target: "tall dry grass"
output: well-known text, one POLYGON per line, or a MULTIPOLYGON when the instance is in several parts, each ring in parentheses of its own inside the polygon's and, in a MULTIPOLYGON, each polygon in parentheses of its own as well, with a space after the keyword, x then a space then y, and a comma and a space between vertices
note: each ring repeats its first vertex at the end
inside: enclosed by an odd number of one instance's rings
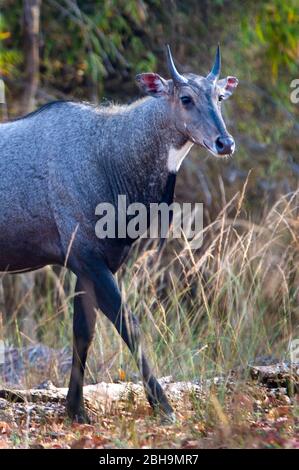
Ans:
MULTIPOLYGON (((213 222, 203 228, 203 246, 194 252, 186 239, 169 241, 161 259, 157 262, 154 242, 147 242, 140 253, 140 243, 134 246, 130 259, 117 276, 123 297, 140 320, 145 344, 150 360, 159 376, 172 374, 176 380, 188 378, 204 378, 217 375, 227 376, 232 368, 240 366, 246 370, 247 364, 260 356, 286 357, 290 340, 299 337, 298 288, 299 247, 298 243, 299 209, 299 191, 282 196, 271 208, 259 208, 263 215, 259 221, 252 222, 245 209, 246 183, 243 190, 227 203, 213 222)), ((15 341, 18 346, 41 341, 54 348, 70 346, 72 338, 72 304, 74 281, 73 275, 47 267, 43 276, 37 276, 33 287, 25 295, 32 305, 31 319, 35 325, 27 332, 22 332, 22 322, 17 311, 13 316, 11 328, 7 322, 4 326, 6 341, 15 341)), ((132 358, 111 324, 103 315, 99 315, 94 342, 91 348, 88 364, 87 382, 118 379, 119 369, 124 370, 128 379, 135 379, 136 370, 132 358)), ((67 377, 60 377, 56 369, 51 368, 51 378, 58 384, 67 383, 67 377)))

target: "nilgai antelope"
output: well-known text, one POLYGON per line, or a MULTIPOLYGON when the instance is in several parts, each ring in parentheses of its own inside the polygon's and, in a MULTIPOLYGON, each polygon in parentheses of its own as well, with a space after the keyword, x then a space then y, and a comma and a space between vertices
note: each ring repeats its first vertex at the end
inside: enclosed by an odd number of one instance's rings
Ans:
POLYGON ((167 61, 171 79, 167 80, 155 73, 140 73, 136 78, 138 85, 148 96, 128 106, 94 106, 72 102, 56 102, 47 104, 31 114, 0 125, 0 271, 11 272, 29 271, 54 264, 68 267, 77 277, 74 300, 73 343, 73 360, 67 402, 67 412, 72 419, 82 422, 88 421, 83 402, 83 379, 88 350, 94 334, 97 308, 110 319, 133 354, 143 379, 146 395, 151 406, 169 420, 174 419, 173 411, 162 388, 153 374, 140 344, 140 331, 137 319, 123 303, 114 275, 123 262, 134 240, 127 238, 98 238, 95 233, 96 218, 95 209, 101 201, 117 205, 119 194, 126 195, 128 203, 139 202, 148 207, 152 202, 172 201, 176 175, 183 159, 194 144, 204 147, 217 156, 231 155, 235 148, 235 141, 227 131, 221 113, 221 102, 231 95, 238 82, 234 76, 219 80, 221 62, 219 45, 212 71, 205 77, 193 74, 180 74, 175 67, 169 46, 167 46, 167 61))

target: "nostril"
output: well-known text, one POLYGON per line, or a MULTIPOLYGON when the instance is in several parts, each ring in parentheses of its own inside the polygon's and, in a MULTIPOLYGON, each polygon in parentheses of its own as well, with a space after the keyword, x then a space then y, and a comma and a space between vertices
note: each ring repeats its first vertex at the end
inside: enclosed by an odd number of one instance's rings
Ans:
POLYGON ((223 141, 222 141, 221 137, 218 137, 216 140, 216 146, 217 150, 222 150, 224 147, 223 141))
POLYGON ((223 155, 227 155, 233 153, 235 144, 234 140, 232 137, 228 136, 224 137, 220 136, 216 139, 215 145, 216 143, 216 147, 218 154, 223 155))

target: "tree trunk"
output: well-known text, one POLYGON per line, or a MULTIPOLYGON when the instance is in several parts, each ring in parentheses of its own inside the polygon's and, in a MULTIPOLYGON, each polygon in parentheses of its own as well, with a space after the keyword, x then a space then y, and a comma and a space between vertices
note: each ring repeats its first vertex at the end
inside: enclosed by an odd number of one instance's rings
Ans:
POLYGON ((8 119, 7 106, 5 94, 5 85, 4 80, 3 80, 0 75, 0 123, 1 121, 5 122, 8 119))
POLYGON ((24 92, 22 102, 22 112, 25 113, 31 112, 35 106, 35 99, 39 81, 39 42, 40 20, 40 16, 41 0, 23 0, 23 26, 24 48, 25 81, 24 92))

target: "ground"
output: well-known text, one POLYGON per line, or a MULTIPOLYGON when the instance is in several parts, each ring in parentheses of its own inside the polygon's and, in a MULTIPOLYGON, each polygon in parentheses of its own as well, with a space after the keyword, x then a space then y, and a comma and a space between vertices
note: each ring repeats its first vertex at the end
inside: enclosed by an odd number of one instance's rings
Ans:
POLYGON ((47 384, 39 390, 15 391, 4 389, 0 391, 0 448, 179 448, 299 448, 299 417, 298 368, 291 368, 284 363, 273 366, 250 367, 250 376, 245 379, 240 377, 245 373, 232 373, 229 379, 214 379, 204 384, 194 382, 184 382, 174 383, 172 378, 165 378, 162 382, 176 411, 177 420, 176 424, 162 424, 160 417, 154 417, 150 408, 144 398, 141 385, 128 383, 108 384, 104 383, 85 387, 86 404, 92 421, 91 425, 71 423, 64 415, 64 400, 66 389, 58 389, 51 384, 47 384))

